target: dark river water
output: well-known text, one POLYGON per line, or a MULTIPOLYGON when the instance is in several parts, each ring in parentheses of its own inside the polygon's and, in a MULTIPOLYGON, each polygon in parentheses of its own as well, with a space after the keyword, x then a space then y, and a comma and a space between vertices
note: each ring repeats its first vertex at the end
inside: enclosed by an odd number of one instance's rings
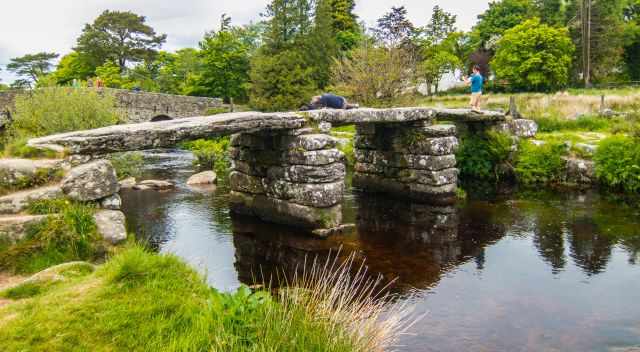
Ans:
POLYGON ((262 223, 254 219, 233 217, 229 214, 227 190, 223 180, 217 188, 188 188, 184 182, 194 171, 191 154, 178 151, 154 151, 146 153, 145 177, 171 179, 178 184, 177 190, 166 192, 144 191, 123 191, 124 208, 131 230, 162 252, 173 253, 183 258, 204 274, 211 285, 221 290, 235 290, 241 283, 252 284, 256 277, 267 276, 276 270, 288 271, 304 263, 305 258, 328 255, 329 251, 341 248, 340 255, 355 254, 357 260, 364 260, 370 272, 395 281, 391 290, 415 307, 416 314, 427 314, 401 341, 398 351, 598 351, 616 352, 640 351, 640 207, 632 207, 594 193, 557 192, 482 196, 470 196, 466 202, 455 207, 434 207, 361 194, 350 190, 344 204, 346 221, 357 224, 354 232, 324 240, 309 238, 290 228, 262 223))

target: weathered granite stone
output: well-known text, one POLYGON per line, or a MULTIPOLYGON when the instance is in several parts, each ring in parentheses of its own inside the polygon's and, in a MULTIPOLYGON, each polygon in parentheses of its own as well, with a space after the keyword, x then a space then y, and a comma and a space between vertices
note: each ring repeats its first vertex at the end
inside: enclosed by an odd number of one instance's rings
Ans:
POLYGON ((362 124, 357 124, 355 125, 356 129, 356 133, 359 135, 375 135, 376 131, 376 124, 368 123, 360 123, 362 124))
POLYGON ((395 140, 393 146, 397 147, 396 151, 406 150, 410 154, 441 156, 454 154, 459 145, 457 137, 442 137, 438 138, 424 138, 414 141, 410 144, 400 143, 396 144, 395 140))
POLYGON ((47 219, 47 215, 12 215, 10 216, 0 216, 0 243, 6 242, 13 243, 21 240, 25 237, 27 229, 31 226, 36 225, 41 223, 47 219))
POLYGON ((432 171, 418 170, 406 169, 401 172, 398 178, 400 182, 407 183, 415 183, 434 186, 441 186, 453 184, 457 184, 458 170, 453 168, 440 171, 432 171))
POLYGON ((27 182, 37 177, 40 178, 48 178, 61 169, 63 161, 61 160, 43 160, 21 159, 0 159, 0 184, 4 186, 13 186, 27 182))
POLYGON ((0 198, 0 214, 17 214, 27 209, 30 203, 40 200, 49 200, 63 197, 64 195, 62 188, 56 185, 57 186, 51 186, 32 189, 14 193, 1 197, 0 198))
POLYGON ((572 184, 581 185, 589 185, 597 183, 597 177, 595 169, 595 162, 590 160, 566 157, 562 159, 565 161, 565 182, 572 184))
POLYGON ((120 210, 122 205, 122 200, 120 196, 121 195, 115 194, 100 200, 100 206, 102 209, 115 210, 120 210))
POLYGON ((192 176, 187 180, 187 185, 196 185, 211 184, 215 184, 217 180, 217 174, 213 171, 205 171, 200 173, 199 173, 192 176))
POLYGON ((434 125, 428 126, 421 128, 421 132, 428 137, 448 137, 456 135, 457 129, 455 125, 450 125, 440 124, 438 125, 434 125))
POLYGON ((375 175, 371 175, 356 173, 353 178, 353 183, 354 187, 373 193, 383 193, 393 197, 398 197, 425 203, 438 204, 452 204, 456 202, 456 198, 455 193, 457 188, 457 184, 452 184, 440 186, 433 186, 415 183, 403 183, 392 179, 380 177, 375 175))
POLYGON ((125 215, 121 211, 109 210, 99 210, 94 215, 95 222, 99 233, 105 241, 113 245, 123 242, 127 239, 127 235, 125 223, 125 215))
POLYGON ((581 143, 576 143, 574 146, 575 148, 580 150, 584 152, 585 153, 593 155, 597 150, 598 146, 593 144, 581 143))
POLYGON ((266 189, 266 194, 270 197, 288 201, 297 204, 319 208, 326 208, 338 204, 342 201, 344 184, 342 181, 332 183, 310 184, 291 183, 284 181, 276 181, 269 184, 266 189))
MULTIPOLYGON (((244 161, 236 160, 231 159, 231 170, 240 172, 251 176, 262 177, 267 177, 268 171, 270 167, 265 165, 253 164, 244 161)), ((274 167, 279 168, 279 165, 274 167)))
POLYGON ((406 122, 422 120, 426 120, 431 121, 437 119, 447 121, 478 122, 481 121, 501 121, 505 119, 505 114, 500 112, 485 111, 479 112, 473 111, 469 109, 442 109, 430 108, 410 107, 408 108, 376 109, 368 108, 348 110, 339 110, 327 109, 305 112, 305 116, 316 121, 323 121, 332 123, 334 126, 348 124, 406 122))
POLYGON ((323 134, 309 134, 295 137, 287 144, 287 149, 310 151, 315 151, 325 149, 334 148, 337 144, 337 140, 333 137, 323 134))
POLYGON ((131 151, 167 147, 173 147, 181 141, 225 135, 241 132, 301 128, 307 122, 296 113, 271 113, 241 112, 202 117, 196 117, 166 121, 112 126, 86 131, 79 131, 32 139, 27 142, 30 147, 58 150, 68 149, 72 154, 96 154, 131 151))
POLYGON ((538 130, 538 126, 536 122, 532 120, 524 119, 512 119, 497 125, 496 128, 499 131, 506 132, 518 137, 525 138, 532 138, 536 136, 538 130))
POLYGON ((129 177, 124 179, 119 182, 119 185, 121 189, 131 189, 135 187, 137 183, 137 181, 135 177, 129 177))
POLYGON ((232 171, 229 175, 229 181, 231 189, 242 192, 252 194, 265 194, 265 186, 263 183, 263 178, 248 175, 241 172, 236 171, 232 171))
POLYGON ((378 145, 376 135, 363 135, 357 134, 354 138, 354 147, 361 150, 374 150, 378 149, 378 145))
POLYGON ((62 189, 66 195, 72 199, 80 201, 91 201, 100 199, 114 194, 118 192, 119 186, 115 170, 110 162, 106 160, 98 160, 93 162, 71 169, 62 181, 62 189))
POLYGON ((319 123, 318 124, 317 128, 319 133, 328 134, 330 133, 332 128, 332 124, 328 122, 323 121, 319 123))
POLYGON ((233 211, 237 213, 256 216, 266 221, 287 224, 309 229, 325 229, 337 227, 342 223, 342 206, 338 205, 328 208, 321 209, 292 203, 282 200, 271 198, 264 195, 251 195, 239 192, 232 191, 230 195, 230 202, 233 211))
POLYGON ((329 150, 309 151, 297 151, 293 150, 284 154, 284 161, 289 164, 313 166, 322 166, 344 161, 344 154, 336 149, 327 149, 329 150))
POLYGON ((342 181, 346 175, 346 166, 342 163, 335 163, 324 166, 315 166, 295 165, 269 168, 267 175, 268 178, 274 180, 280 179, 291 182, 298 183, 328 183, 342 181))

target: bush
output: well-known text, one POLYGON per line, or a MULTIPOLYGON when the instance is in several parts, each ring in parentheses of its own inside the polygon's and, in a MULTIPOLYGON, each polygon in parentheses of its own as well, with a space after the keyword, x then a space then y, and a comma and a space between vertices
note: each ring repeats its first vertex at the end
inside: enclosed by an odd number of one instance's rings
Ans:
POLYGON ((506 133, 489 132, 484 135, 472 135, 467 138, 463 138, 459 149, 456 154, 456 158, 461 177, 478 180, 499 180, 503 175, 501 171, 500 166, 504 164, 508 164, 513 144, 511 137, 506 133))
POLYGON ((516 162, 515 170, 518 181, 525 185, 540 184, 546 184, 560 182, 561 180, 564 167, 564 163, 562 156, 567 153, 566 148, 562 143, 549 143, 539 146, 525 140, 520 144, 516 162))
POLYGON ((192 152, 196 158, 197 162, 202 168, 225 172, 229 167, 230 163, 229 155, 230 139, 229 137, 221 137, 216 139, 201 139, 193 141, 185 142, 180 145, 181 148, 192 152))
POLYGON ((107 92, 85 89, 79 89, 59 87, 36 90, 29 94, 18 95, 16 98, 14 119, 8 132, 12 138, 25 138, 42 136, 65 132, 97 128, 116 124, 120 121, 120 117, 115 107, 115 98, 107 92))
POLYGON ((640 191, 640 141, 629 136, 616 135, 601 141, 594 157, 596 165, 596 172, 601 182, 610 187, 630 192, 636 192, 640 191))
POLYGON ((144 164, 144 159, 142 153, 138 152, 131 152, 127 153, 114 154, 110 158, 110 160, 114 168, 115 168, 118 179, 122 179, 130 177, 140 177, 142 168, 144 164))

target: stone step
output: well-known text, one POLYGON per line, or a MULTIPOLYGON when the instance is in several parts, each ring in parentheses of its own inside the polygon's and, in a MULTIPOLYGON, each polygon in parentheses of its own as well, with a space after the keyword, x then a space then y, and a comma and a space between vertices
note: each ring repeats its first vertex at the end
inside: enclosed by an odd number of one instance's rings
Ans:
POLYGON ((0 214, 18 214, 27 209, 30 203, 40 200, 49 200, 63 197, 63 193, 62 188, 58 185, 51 186, 47 186, 18 192, 0 197, 0 214))
POLYGON ((44 159, 38 160, 10 158, 0 159, 0 185, 7 187, 16 186, 27 183, 32 180, 37 178, 46 180, 50 178, 58 171, 62 169, 63 165, 63 160, 55 159, 44 159))
POLYGON ((5 215, 0 217, 0 243, 4 242, 13 243, 23 239, 29 226, 35 225, 43 221, 48 217, 45 215, 5 215))

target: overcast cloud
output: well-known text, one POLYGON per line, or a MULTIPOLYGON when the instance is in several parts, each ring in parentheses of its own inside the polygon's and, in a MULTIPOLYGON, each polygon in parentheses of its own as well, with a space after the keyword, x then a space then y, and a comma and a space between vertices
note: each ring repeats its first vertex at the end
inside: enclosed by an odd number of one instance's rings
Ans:
MULTIPOLYGON (((55 52, 64 55, 71 50, 85 23, 92 22, 104 9, 117 10, 129 10, 147 17, 147 22, 160 33, 165 33, 169 36, 163 49, 172 51, 180 48, 196 46, 205 31, 218 27, 220 17, 224 12, 232 17, 234 24, 244 24, 258 20, 269 0, 182 0, 178 1, 138 0, 3 0, 0 15, 0 76, 3 83, 10 83, 15 78, 3 68, 11 58, 42 51, 55 52)), ((406 6, 411 20, 417 25, 424 25, 431 15, 431 10, 436 4, 457 15, 459 28, 467 30, 475 23, 476 17, 488 7, 488 0, 361 0, 357 2, 356 14, 369 25, 373 25, 377 19, 393 6, 406 6)))

